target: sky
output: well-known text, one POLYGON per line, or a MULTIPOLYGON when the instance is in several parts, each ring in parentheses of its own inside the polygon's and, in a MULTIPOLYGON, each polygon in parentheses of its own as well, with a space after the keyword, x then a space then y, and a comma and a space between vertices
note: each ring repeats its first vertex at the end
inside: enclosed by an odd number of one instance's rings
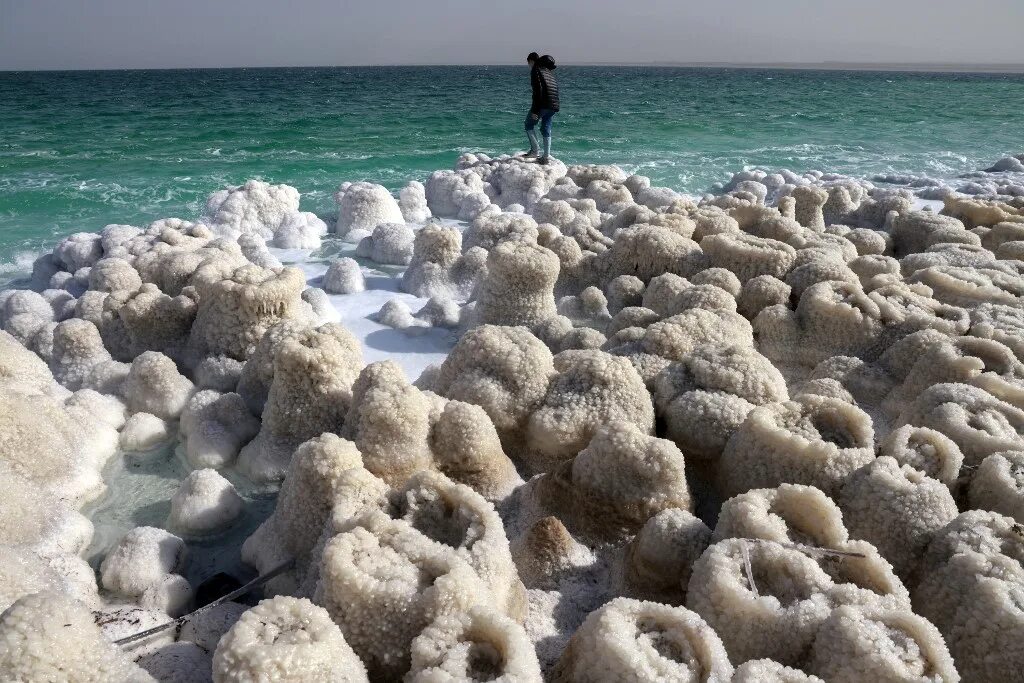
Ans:
POLYGON ((1024 0, 732 0, 728 2, 673 0, 367 0, 0 0, 0 70, 415 64, 519 64, 530 50, 553 54, 562 63, 726 62, 731 63, 1024 63, 1024 0))

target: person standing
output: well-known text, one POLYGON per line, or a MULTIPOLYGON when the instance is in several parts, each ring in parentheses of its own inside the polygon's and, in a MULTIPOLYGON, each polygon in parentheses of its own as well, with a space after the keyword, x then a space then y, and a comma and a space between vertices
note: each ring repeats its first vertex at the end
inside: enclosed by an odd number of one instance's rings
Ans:
POLYGON ((559 110, 559 95, 557 81, 553 72, 556 67, 554 59, 549 55, 540 56, 534 51, 526 58, 531 70, 532 104, 525 122, 525 128, 530 144, 530 149, 525 155, 525 159, 536 158, 538 163, 547 164, 550 158, 552 118, 559 110), (539 121, 543 145, 543 152, 539 148, 535 127, 539 121))

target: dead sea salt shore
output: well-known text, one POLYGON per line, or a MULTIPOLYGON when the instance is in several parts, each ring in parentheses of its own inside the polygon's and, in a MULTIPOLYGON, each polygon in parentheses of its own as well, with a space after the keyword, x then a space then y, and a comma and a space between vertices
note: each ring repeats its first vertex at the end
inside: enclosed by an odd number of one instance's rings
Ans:
POLYGON ((954 182, 744 170, 703 198, 686 196, 613 166, 542 165, 466 153, 454 165, 396 193, 368 182, 341 183, 330 221, 300 210, 299 188, 254 181, 212 193, 202 216, 72 234, 34 262, 31 275, 0 290, 0 548, 0 670, 14 680, 134 681, 395 680, 1006 681, 1020 674, 1024 610, 1024 154, 954 182), (184 619, 178 626, 123 647, 113 642, 187 614, 239 584, 284 566, 259 592, 184 619))

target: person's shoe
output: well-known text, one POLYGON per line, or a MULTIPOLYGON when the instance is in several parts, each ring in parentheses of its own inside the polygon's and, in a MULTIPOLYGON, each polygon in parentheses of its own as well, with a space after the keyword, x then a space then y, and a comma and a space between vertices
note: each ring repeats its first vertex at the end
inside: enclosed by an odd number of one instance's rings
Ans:
POLYGON ((531 150, 521 155, 521 158, 526 159, 534 159, 538 157, 538 152, 534 150, 531 150))
POLYGON ((537 163, 541 165, 547 165, 549 162, 549 156, 542 156, 537 158, 537 163))

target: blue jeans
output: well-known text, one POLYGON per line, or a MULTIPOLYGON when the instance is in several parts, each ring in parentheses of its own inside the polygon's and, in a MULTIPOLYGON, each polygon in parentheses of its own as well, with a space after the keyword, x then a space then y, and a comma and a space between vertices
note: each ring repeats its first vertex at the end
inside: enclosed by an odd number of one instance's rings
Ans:
MULTIPOLYGON (((556 112, 549 109, 541 109, 538 113, 539 119, 541 126, 541 133, 543 137, 551 137, 551 131, 552 119, 556 112)), ((525 131, 532 131, 536 125, 538 119, 534 118, 532 112, 527 115, 525 122, 525 131)))

